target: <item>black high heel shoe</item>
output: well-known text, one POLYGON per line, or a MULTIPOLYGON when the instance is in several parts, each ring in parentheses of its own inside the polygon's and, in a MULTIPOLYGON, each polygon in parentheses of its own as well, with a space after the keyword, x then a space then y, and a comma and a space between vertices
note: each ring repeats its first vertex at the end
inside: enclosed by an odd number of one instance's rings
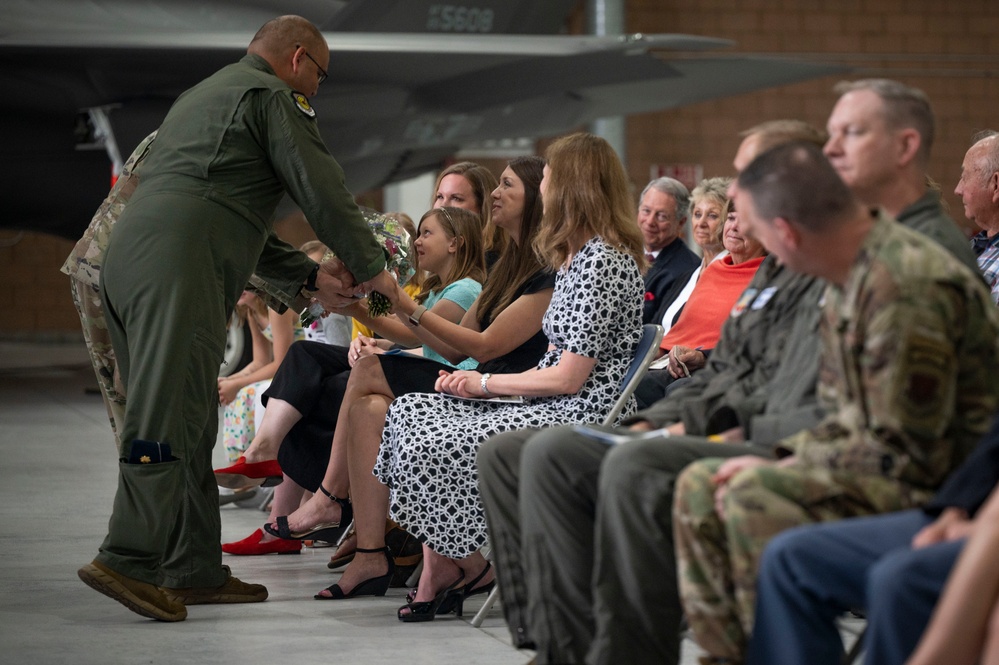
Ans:
POLYGON ((342 499, 333 495, 320 484, 318 489, 333 502, 339 504, 341 508, 341 515, 338 523, 321 523, 303 532, 291 532, 287 516, 278 516, 275 521, 277 525, 276 529, 269 524, 264 525, 264 530, 271 535, 287 540, 301 540, 305 539, 322 540, 327 542, 336 543, 349 527, 353 520, 352 504, 349 499, 342 499))
POLYGON ((456 598, 459 607, 463 599, 461 597, 462 589, 454 588, 464 580, 464 572, 450 585, 437 594, 432 601, 411 602, 399 608, 397 615, 399 620, 403 622, 422 622, 433 621, 442 604, 452 598, 456 598), (404 615, 403 610, 408 608, 409 612, 404 615))
MULTIPOLYGON (((487 561, 487 565, 483 569, 475 578, 460 588, 456 589, 456 593, 449 597, 438 609, 437 614, 441 615, 456 611, 458 617, 463 617, 463 602, 471 596, 490 592, 495 586, 495 580, 478 588, 474 588, 486 575, 491 568, 491 562, 487 561)), ((407 601, 412 599, 407 595, 407 601)))
POLYGON ((375 549, 356 548, 356 553, 384 553, 389 568, 385 575, 367 579, 357 584, 350 592, 345 594, 337 583, 325 589, 332 595, 328 596, 317 594, 313 597, 318 600, 337 600, 369 595, 374 596, 384 596, 389 587, 394 574, 394 562, 390 554, 388 546, 375 549))
MULTIPOLYGON (((459 618, 462 612, 462 606, 465 600, 470 596, 476 596, 482 593, 489 593, 496 585, 496 579, 488 584, 484 584, 477 589, 475 587, 492 568, 493 564, 486 560, 486 566, 473 580, 450 595, 441 605, 437 610, 437 614, 449 614, 457 609, 459 618), (459 598, 462 602, 458 603, 459 598)), ((411 603, 416 596, 416 586, 406 594, 406 601, 411 603)))

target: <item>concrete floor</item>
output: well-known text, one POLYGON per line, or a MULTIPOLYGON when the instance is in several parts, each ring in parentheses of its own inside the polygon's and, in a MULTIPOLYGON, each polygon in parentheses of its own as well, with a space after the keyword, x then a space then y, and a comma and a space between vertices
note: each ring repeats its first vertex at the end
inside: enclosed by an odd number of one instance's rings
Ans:
MULTIPOLYGON (((426 624, 401 624, 394 615, 404 601, 405 589, 391 589, 384 598, 366 598, 340 602, 314 602, 312 595, 338 578, 325 567, 331 549, 304 549, 302 556, 223 557, 238 578, 267 585, 271 597, 263 604, 191 607, 186 622, 166 624, 145 619, 86 587, 77 577, 77 568, 92 559, 106 531, 116 480, 116 456, 106 416, 82 343, 40 344, 0 342, 0 541, 3 565, 0 571, 0 663, 64 663, 105 665, 147 663, 270 663, 303 662, 365 664, 373 663, 518 665, 530 660, 532 653, 513 649, 498 603, 478 630, 468 623, 481 604, 481 596, 469 602, 463 620, 452 616, 426 624)), ((265 514, 253 508, 228 505, 222 508, 223 541, 243 538, 264 522, 265 514)), ((696 663, 697 648, 688 640, 684 646, 683 665, 696 663)))

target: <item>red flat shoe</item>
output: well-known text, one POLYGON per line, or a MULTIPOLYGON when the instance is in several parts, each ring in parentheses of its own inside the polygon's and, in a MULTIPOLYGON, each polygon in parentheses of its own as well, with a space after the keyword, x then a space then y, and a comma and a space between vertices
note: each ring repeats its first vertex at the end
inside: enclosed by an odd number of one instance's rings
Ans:
POLYGON ((218 469, 214 471, 219 486, 234 489, 239 489, 261 483, 254 483, 247 479, 263 479, 262 486, 268 487, 280 484, 283 479, 283 472, 277 460, 271 460, 255 463, 247 463, 244 456, 240 456, 236 463, 228 467, 218 469))
POLYGON ((259 555, 275 553, 280 554, 300 554, 302 545, 301 541, 279 539, 262 543, 263 533, 262 529, 258 529, 245 539, 235 542, 222 544, 222 551, 234 555, 259 555))

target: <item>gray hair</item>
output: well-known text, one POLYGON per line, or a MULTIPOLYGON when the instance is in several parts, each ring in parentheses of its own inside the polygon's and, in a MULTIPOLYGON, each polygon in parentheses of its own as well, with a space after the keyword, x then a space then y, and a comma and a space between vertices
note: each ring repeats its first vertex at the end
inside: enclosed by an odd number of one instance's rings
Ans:
POLYGON ((733 179, 729 177, 714 177, 704 179, 696 186, 691 195, 690 206, 691 215, 693 212, 693 207, 699 202, 706 199, 717 204, 722 210, 723 218, 732 208, 732 202, 729 200, 727 190, 733 179))
POLYGON ((934 138, 935 130, 934 115, 927 95, 921 90, 890 79, 863 79, 855 81, 843 81, 834 86, 834 91, 841 96, 853 91, 868 90, 876 94, 883 102, 885 122, 893 129, 914 128, 921 137, 919 155, 923 162, 927 161, 934 138))
POLYGON ((690 194, 686 186, 678 180, 668 177, 660 177, 649 182, 647 186, 642 190, 639 200, 641 201, 649 190, 653 189, 667 195, 672 197, 676 204, 676 209, 677 221, 686 221, 689 217, 689 208, 690 194))
POLYGON ((991 139, 991 144, 985 154, 984 159, 984 175, 990 176, 999 170, 999 132, 992 130, 982 130, 974 135, 972 142, 973 146, 991 139))

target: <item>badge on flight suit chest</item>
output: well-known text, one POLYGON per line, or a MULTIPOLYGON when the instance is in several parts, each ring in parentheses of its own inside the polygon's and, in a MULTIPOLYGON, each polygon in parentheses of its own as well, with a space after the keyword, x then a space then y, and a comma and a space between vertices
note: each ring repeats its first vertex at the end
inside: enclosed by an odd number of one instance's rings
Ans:
POLYGON ((311 106, 306 96, 299 92, 293 91, 291 94, 294 102, 297 108, 306 115, 311 118, 316 118, 316 111, 311 106))

